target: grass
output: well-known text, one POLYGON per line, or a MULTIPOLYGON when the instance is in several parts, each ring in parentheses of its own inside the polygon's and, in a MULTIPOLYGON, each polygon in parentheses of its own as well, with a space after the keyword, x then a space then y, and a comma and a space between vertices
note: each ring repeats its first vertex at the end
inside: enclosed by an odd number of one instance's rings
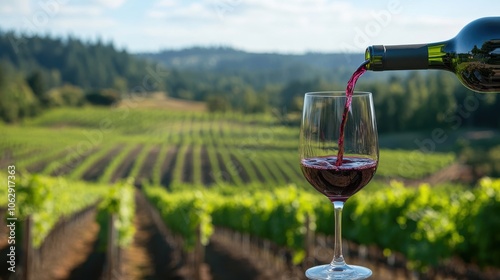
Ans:
POLYGON ((205 112, 207 111, 205 102, 190 101, 178 99, 167 97, 165 93, 161 92, 157 92, 152 94, 146 98, 126 99, 122 101, 118 105, 119 108, 135 108, 158 109, 168 110, 183 111, 188 111, 205 112))
POLYGON ((455 157, 453 153, 424 153, 418 150, 409 151, 405 150, 390 150, 384 149, 380 151, 380 159, 377 171, 377 176, 388 177, 395 177, 409 179, 418 179, 430 175, 451 164, 455 161, 455 157))

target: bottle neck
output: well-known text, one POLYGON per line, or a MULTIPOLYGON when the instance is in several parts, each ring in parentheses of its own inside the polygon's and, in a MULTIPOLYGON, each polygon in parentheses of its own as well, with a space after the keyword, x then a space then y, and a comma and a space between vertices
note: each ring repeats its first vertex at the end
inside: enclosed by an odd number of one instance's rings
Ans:
POLYGON ((450 54, 446 49, 449 47, 449 41, 427 44, 399 45, 394 45, 390 46, 378 45, 371 46, 366 49, 365 56, 365 60, 369 60, 367 67, 368 70, 377 71, 400 70, 436 69, 452 70, 452 66, 450 54))

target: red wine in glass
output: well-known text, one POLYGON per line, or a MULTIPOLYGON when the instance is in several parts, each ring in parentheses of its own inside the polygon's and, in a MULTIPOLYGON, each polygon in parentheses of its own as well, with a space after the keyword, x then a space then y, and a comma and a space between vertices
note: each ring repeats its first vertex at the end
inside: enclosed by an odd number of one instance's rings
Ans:
POLYGON ((301 159, 301 168, 304 175, 308 182, 317 190, 329 198, 332 202, 337 201, 345 201, 366 185, 372 179, 377 167, 377 161, 369 158, 353 157, 344 157, 341 166, 336 166, 337 157, 331 156, 329 157, 322 157, 301 159))

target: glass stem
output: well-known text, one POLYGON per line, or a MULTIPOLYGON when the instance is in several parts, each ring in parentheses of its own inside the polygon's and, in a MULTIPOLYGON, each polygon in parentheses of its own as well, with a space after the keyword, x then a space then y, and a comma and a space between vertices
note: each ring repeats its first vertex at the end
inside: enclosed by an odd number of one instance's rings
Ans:
POLYGON ((333 203, 334 207, 335 223, 334 249, 334 254, 333 259, 331 263, 331 265, 335 267, 344 266, 346 265, 343 255, 342 250, 342 237, 341 233, 342 225, 342 212, 344 204, 344 202, 340 201, 334 201, 333 203))

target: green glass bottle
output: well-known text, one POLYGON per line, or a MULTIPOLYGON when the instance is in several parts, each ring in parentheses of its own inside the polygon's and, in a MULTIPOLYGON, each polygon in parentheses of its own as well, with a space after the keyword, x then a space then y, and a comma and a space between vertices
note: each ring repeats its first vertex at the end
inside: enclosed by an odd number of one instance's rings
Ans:
POLYGON ((500 93, 500 17, 486 17, 474 21, 465 26, 455 37, 449 40, 435 43, 408 45, 394 45, 390 46, 378 45, 371 46, 366 49, 365 58, 369 62, 366 66, 368 70, 376 71, 426 69, 437 69, 450 71, 456 74, 462 84, 473 91, 482 92, 491 92, 500 93))

